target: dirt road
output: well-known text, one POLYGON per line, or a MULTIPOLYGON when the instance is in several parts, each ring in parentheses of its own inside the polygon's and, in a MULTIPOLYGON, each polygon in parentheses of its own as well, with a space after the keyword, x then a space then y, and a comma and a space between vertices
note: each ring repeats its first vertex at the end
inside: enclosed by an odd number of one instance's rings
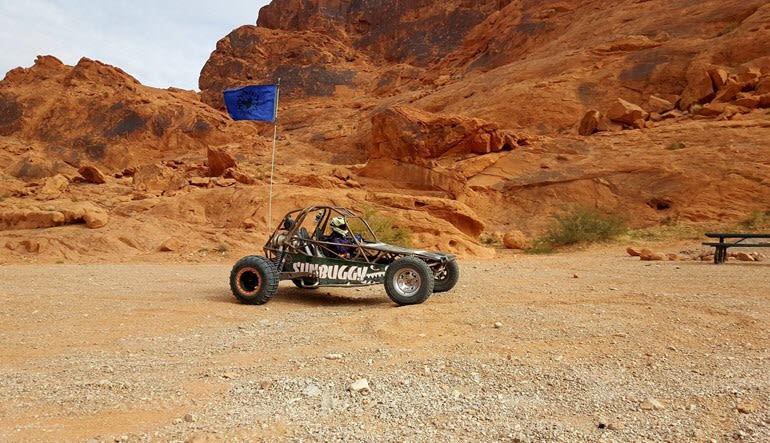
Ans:
POLYGON ((432 297, 424 305, 396 308, 380 287, 303 291, 283 282, 276 298, 264 306, 237 305, 227 287, 230 264, 192 265, 112 264, 88 265, 11 265, 0 267, 0 441, 415 441, 770 441, 770 263, 641 262, 615 247, 553 256, 510 256, 492 261, 462 261, 462 278, 454 291, 432 297), (370 392, 350 392, 349 385, 366 378, 370 392))

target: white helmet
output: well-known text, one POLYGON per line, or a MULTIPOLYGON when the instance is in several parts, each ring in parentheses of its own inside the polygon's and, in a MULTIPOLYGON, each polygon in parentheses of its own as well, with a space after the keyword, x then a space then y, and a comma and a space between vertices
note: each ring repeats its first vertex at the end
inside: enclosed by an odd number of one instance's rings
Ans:
POLYGON ((341 215, 336 217, 332 218, 330 224, 333 231, 345 237, 348 233, 348 230, 345 219, 341 215))

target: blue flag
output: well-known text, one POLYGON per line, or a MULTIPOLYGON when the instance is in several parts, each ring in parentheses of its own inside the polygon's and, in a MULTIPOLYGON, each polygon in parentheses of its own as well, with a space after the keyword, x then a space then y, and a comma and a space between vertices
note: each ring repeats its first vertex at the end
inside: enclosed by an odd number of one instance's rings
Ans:
POLYGON ((269 122, 275 122, 277 111, 278 85, 253 85, 235 89, 230 89, 223 92, 225 105, 230 116, 235 120, 253 120, 269 122))

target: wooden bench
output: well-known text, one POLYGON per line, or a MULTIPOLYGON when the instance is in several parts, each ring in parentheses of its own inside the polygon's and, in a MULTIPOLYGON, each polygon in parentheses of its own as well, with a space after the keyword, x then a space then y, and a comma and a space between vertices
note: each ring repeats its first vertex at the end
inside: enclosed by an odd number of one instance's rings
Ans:
POLYGON ((725 263, 727 256, 727 249, 731 247, 770 247, 770 242, 766 241, 762 242, 750 242, 748 241, 759 239, 770 240, 770 234, 762 233, 706 233, 705 236, 711 238, 718 238, 720 242, 703 242, 703 245, 715 247, 714 264, 725 263), (727 239, 732 241, 725 241, 727 239))

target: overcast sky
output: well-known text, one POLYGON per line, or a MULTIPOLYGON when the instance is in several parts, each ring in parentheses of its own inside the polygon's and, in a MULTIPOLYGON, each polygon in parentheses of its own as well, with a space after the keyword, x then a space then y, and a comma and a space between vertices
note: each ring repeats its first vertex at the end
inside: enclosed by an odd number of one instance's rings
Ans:
POLYGON ((6 72, 18 66, 31 67, 37 55, 53 55, 69 65, 74 65, 83 56, 119 67, 146 85, 163 88, 171 86, 197 90, 199 73, 219 40, 238 26, 257 23, 258 11, 268 0, 14 0, 0 0, 0 78, 4 77, 6 72))

